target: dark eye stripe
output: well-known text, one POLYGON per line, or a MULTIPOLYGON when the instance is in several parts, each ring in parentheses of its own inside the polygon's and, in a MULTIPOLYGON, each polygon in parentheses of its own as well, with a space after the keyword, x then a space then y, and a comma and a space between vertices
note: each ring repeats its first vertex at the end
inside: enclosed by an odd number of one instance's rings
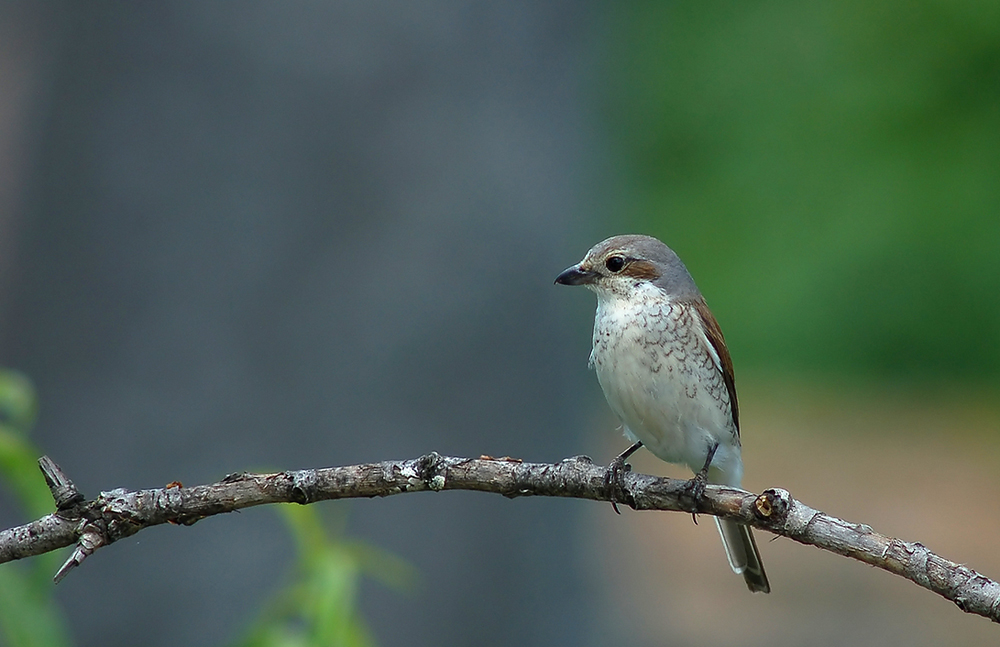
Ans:
POLYGON ((622 274, 636 279, 645 280, 654 280, 660 277, 660 273, 652 262, 642 259, 628 259, 622 274))

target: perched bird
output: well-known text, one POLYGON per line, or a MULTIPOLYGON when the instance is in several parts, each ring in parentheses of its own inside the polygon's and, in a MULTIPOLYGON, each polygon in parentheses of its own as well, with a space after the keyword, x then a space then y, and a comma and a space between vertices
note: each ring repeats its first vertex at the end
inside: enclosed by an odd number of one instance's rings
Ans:
MULTIPOLYGON (((557 284, 586 286, 598 296, 590 361, 609 404, 624 426, 624 433, 634 444, 617 458, 608 473, 618 478, 625 459, 643 445, 664 462, 688 465, 698 476, 691 480, 696 497, 703 493, 705 482, 740 487, 743 472, 737 400, 732 362, 719 326, 685 265, 671 249, 655 238, 641 235, 614 236, 594 246, 579 263, 565 270, 554 280, 557 284)), ((732 570, 742 575, 752 592, 771 591, 751 529, 733 521, 716 519, 732 570)))

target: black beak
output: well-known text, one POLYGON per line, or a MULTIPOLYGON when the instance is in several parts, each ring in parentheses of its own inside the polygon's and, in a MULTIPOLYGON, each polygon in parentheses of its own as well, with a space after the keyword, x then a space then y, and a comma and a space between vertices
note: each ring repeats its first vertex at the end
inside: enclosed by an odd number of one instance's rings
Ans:
POLYGON ((571 285, 571 286, 588 284, 593 282, 597 276, 596 272, 581 269, 579 265, 574 265, 564 271, 556 277, 555 284, 571 285))

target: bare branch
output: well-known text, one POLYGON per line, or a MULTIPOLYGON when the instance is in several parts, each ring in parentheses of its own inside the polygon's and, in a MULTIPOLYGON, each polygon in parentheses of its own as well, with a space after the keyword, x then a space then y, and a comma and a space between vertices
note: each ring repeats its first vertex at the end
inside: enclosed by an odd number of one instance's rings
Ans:
MULTIPOLYGON (((22 526, 0 531, 0 564, 76 544, 74 551, 55 577, 56 582, 98 549, 153 525, 167 523, 190 525, 208 516, 268 503, 310 503, 330 499, 378 497, 417 491, 474 490, 510 496, 554 496, 610 501, 611 493, 605 482, 606 467, 594 465, 588 457, 574 457, 555 464, 527 463, 514 459, 444 457, 433 453, 415 459, 269 474, 233 473, 217 483, 186 488, 175 483, 162 489, 138 490, 115 489, 87 502, 50 458, 44 457, 39 462, 60 509, 54 513, 22 526)), ((907 542, 877 533, 868 525, 851 523, 805 506, 783 489, 769 489, 758 495, 734 488, 709 485, 697 506, 688 493, 687 482, 628 472, 624 476, 624 491, 616 493, 615 499, 637 510, 693 511, 727 518, 872 565, 907 579, 954 602, 962 610, 1000 622, 1000 583, 934 553, 919 543, 907 542)))

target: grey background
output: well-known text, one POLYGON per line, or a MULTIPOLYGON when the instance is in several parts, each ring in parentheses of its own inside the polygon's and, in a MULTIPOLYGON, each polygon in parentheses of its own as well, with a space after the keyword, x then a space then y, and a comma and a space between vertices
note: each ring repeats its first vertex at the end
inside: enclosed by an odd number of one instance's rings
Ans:
MULTIPOLYGON (((512 455, 545 462, 596 449, 586 443, 582 425, 604 406, 596 383, 585 369, 590 300, 552 286, 552 277, 608 232, 597 228, 607 170, 590 100, 603 19, 591 3, 568 2, 4 3, 0 9, 3 75, 0 207, 0 362, 33 378, 42 402, 35 439, 89 495, 102 489, 210 482, 237 470, 300 468, 415 456, 430 450, 460 455, 512 455)), ((365 583, 361 609, 381 644, 435 645, 584 644, 601 639, 590 596, 600 585, 581 558, 580 503, 501 499, 466 492, 325 505, 348 511, 348 533, 396 553, 420 569, 420 584, 408 594, 365 583)), ((100 553, 58 587, 78 644, 216 645, 233 637, 284 579, 292 559, 288 534, 273 511, 260 509, 180 528, 156 528, 100 553)), ((0 519, 6 526, 23 520, 4 498, 0 519)))

